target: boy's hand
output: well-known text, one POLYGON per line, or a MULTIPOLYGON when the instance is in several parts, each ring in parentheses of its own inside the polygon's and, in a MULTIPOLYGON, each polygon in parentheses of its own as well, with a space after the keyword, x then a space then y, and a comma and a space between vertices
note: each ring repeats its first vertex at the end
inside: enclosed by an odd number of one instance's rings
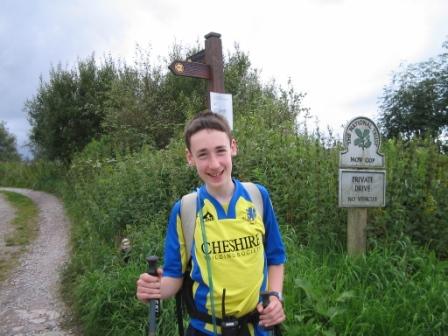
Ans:
POLYGON ((164 271, 160 268, 157 269, 158 276, 152 276, 147 273, 142 273, 137 281, 137 288, 136 295, 139 300, 146 303, 151 299, 161 299, 161 277, 164 271))
POLYGON ((274 296, 269 296, 269 303, 267 307, 263 308, 262 302, 257 305, 257 309, 260 314, 260 325, 264 327, 270 327, 282 323, 286 317, 284 311, 282 302, 278 298, 274 296))

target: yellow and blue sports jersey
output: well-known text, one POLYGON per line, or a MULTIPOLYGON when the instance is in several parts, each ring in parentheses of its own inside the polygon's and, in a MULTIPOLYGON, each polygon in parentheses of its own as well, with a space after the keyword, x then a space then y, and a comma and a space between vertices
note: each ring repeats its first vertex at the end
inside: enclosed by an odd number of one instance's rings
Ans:
MULTIPOLYGON (((268 192, 265 187, 256 184, 262 195, 264 214, 258 214, 248 192, 240 182, 234 179, 235 191, 226 209, 202 186, 199 190, 196 222, 191 254, 191 268, 190 275, 193 281, 193 298, 198 311, 211 315, 210 287, 205 255, 206 250, 210 255, 216 317, 222 318, 222 303, 223 289, 226 289, 225 298, 225 307, 227 316, 241 317, 253 311, 260 300, 260 292, 267 289, 267 282, 268 266, 284 264, 286 258, 285 251, 275 214, 268 192), (203 241, 199 214, 201 205, 207 242, 203 241)), ((180 216, 180 200, 173 207, 169 220, 165 244, 164 267, 164 276, 178 278, 182 278, 187 269, 188 263, 180 216)), ((190 323, 195 328, 207 334, 213 335, 213 327, 200 320, 192 319, 190 323)), ((250 325, 251 335, 262 336, 268 334, 261 328, 250 325)))

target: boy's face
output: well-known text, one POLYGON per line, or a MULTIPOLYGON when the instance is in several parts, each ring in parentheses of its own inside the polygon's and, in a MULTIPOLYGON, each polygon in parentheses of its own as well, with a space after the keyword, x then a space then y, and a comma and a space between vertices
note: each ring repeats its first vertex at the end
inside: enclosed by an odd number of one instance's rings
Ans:
POLYGON ((231 181, 232 165, 232 156, 235 156, 237 152, 237 147, 234 139, 230 140, 226 133, 221 131, 210 129, 204 129, 192 135, 190 139, 190 150, 187 149, 187 160, 189 164, 196 167, 199 176, 204 183, 209 187, 215 190, 227 186, 231 181))

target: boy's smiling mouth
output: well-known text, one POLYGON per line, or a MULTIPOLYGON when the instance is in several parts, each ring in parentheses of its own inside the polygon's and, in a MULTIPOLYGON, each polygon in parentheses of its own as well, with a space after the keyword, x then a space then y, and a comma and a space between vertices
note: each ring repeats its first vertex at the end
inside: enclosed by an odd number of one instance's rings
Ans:
POLYGON ((214 173, 209 173, 208 175, 212 177, 217 177, 223 174, 224 170, 222 170, 222 171, 214 173))

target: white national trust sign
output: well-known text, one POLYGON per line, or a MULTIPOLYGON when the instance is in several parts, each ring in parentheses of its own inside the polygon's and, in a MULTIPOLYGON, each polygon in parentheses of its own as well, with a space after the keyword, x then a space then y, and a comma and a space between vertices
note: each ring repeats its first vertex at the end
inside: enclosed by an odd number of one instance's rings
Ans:
POLYGON ((363 117, 357 117, 351 121, 345 129, 343 138, 343 142, 346 150, 340 153, 340 168, 384 168, 384 156, 379 153, 381 138, 377 127, 374 122, 367 118, 363 117))
POLYGON ((370 119, 363 117, 357 117, 351 121, 345 129, 344 134, 344 145, 346 149, 340 153, 339 186, 339 206, 351 208, 360 207, 385 207, 386 172, 384 169, 385 160, 383 154, 379 153, 380 141, 380 135, 377 126, 370 119))

